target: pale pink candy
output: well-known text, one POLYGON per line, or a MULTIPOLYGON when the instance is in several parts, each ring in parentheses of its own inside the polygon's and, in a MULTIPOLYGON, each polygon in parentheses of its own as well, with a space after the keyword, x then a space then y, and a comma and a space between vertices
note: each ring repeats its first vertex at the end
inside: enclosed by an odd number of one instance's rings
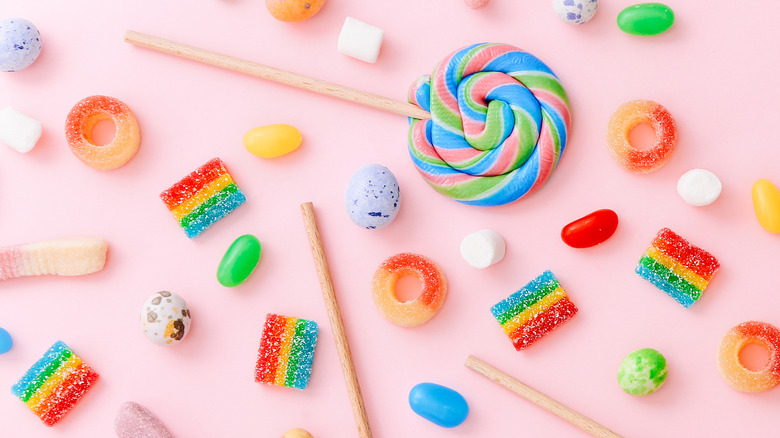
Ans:
POLYGON ((106 261, 107 245, 106 241, 100 238, 88 237, 84 238, 70 238, 44 241, 20 245, 16 245, 0 248, 0 280, 26 276, 33 276, 49 274, 67 276, 73 276, 84 275, 102 270, 106 261))
POLYGON ((156 416, 147 409, 140 405, 134 402, 125 402, 120 408, 115 421, 115 432, 119 438, 172 438, 172 436, 156 416))
POLYGON ((487 5, 489 1, 490 0, 465 0, 466 5, 470 8, 475 9, 479 9, 487 5))

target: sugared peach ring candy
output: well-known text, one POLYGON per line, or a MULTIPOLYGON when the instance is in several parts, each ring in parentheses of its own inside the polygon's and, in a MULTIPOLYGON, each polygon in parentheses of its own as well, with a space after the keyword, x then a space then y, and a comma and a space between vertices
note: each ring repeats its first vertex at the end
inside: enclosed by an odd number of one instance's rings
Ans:
POLYGON ((77 103, 71 110, 66 119, 66 139, 74 155, 90 167, 101 170, 111 170, 122 166, 130 160, 137 152, 140 142, 140 132, 136 119, 126 104, 113 97, 96 95, 85 98, 77 103), (92 132, 96 124, 109 118, 114 122, 116 130, 115 136, 109 144, 103 145, 98 145, 93 141, 92 132))
POLYGON ((635 100, 622 104, 611 117, 608 125, 607 136, 607 141, 611 155, 619 165, 635 173, 649 173, 657 170, 668 162, 675 148, 677 139, 677 131, 675 122, 668 110, 656 102, 645 100, 635 100), (652 147, 646 150, 641 150, 632 146, 629 140, 629 134, 638 125, 643 123, 651 126, 655 134, 655 139, 652 147))
POLYGON ((720 344, 718 358, 718 368, 726 382, 737 390, 745 392, 762 392, 772 388, 780 383, 780 330, 771 324, 757 321, 748 321, 735 326, 725 335, 720 344), (753 371, 744 367, 740 361, 739 355, 741 350, 748 344, 757 344, 767 348, 769 355, 769 360, 763 368, 757 371, 753 371))
POLYGON ((399 326, 410 327, 421 325, 431 319, 443 304, 447 291, 446 279, 437 265, 427 258, 417 254, 407 253, 401 253, 384 260, 374 275, 372 283, 372 293, 374 301, 380 313, 389 321, 399 326), (415 276, 422 284, 422 291, 418 297, 406 302, 401 302, 396 295, 396 284, 399 279, 406 276, 415 276))

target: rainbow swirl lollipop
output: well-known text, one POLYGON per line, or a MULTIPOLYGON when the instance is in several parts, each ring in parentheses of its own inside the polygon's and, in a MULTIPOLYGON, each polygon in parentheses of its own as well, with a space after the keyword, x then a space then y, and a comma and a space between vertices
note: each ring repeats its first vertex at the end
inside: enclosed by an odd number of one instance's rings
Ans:
POLYGON ((544 184, 556 167, 565 149, 570 123, 570 109, 566 92, 550 68, 530 53, 506 44, 475 44, 456 51, 441 62, 432 75, 424 75, 411 85, 408 101, 430 112, 433 118, 425 120, 410 118, 409 150, 415 164, 426 181, 437 191, 462 203, 483 206, 495 206, 509 203, 535 191, 544 184))

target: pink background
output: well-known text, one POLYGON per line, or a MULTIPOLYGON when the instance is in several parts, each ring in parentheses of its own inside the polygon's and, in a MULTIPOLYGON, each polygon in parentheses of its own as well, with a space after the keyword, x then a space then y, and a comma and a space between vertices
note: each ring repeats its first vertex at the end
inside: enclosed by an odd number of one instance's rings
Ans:
POLYGON ((758 177, 780 183, 780 151, 777 131, 780 66, 775 57, 779 33, 769 0, 706 7, 703 2, 669 1, 678 19, 669 33, 648 39, 619 32, 614 17, 630 0, 603 1, 594 20, 578 28, 558 21, 548 0, 529 2, 494 0, 484 10, 470 10, 460 0, 329 1, 315 18, 297 24, 272 19, 261 0, 158 1, 2 0, 1 18, 24 17, 38 25, 45 45, 39 60, 26 71, 0 74, 0 107, 11 106, 42 121, 45 134, 27 156, 0 146, 0 243, 10 244, 81 235, 103 236, 110 244, 109 259, 103 272, 83 277, 21 278, 0 283, 0 325, 13 334, 14 348, 0 357, 0 436, 113 436, 113 419, 121 402, 132 400, 151 408, 177 437, 275 437, 291 427, 307 428, 315 437, 357 436, 352 413, 299 210, 301 202, 314 202, 373 431, 377 437, 582 436, 583 432, 462 366, 472 353, 625 436, 769 436, 777 430, 780 389, 752 395, 736 392, 723 381, 716 368, 717 344, 730 327, 752 318, 780 325, 776 237, 757 225, 749 190, 758 177), (406 118, 137 48, 122 42, 128 28, 401 99, 413 79, 432 70, 447 53, 470 43, 487 41, 513 43, 541 57, 560 76, 572 102, 573 124, 570 140, 557 172, 538 193, 498 209, 464 206, 437 194, 419 177, 406 152, 406 118), (413 330, 394 326, 377 314, 368 289, 373 272, 384 258, 402 251, 420 252, 438 263, 449 278, 449 295, 437 317, 413 330), (70 153, 64 138, 64 119, 75 102, 94 93, 119 97, 135 112, 143 134, 138 155, 122 169, 102 173, 85 166, 70 153), (641 98, 657 100, 670 110, 679 125, 679 146, 668 166, 650 175, 634 175, 615 165, 603 140, 609 115, 624 101, 641 98), (46 428, 8 389, 57 338, 64 341, 102 376, 91 392, 55 428, 46 428), (687 310, 632 272, 656 232, 665 225, 716 255, 723 265, 700 301, 687 310), (158 198, 158 193, 215 155, 224 160, 249 201, 195 240, 187 239, 158 198), (525 352, 515 352, 488 309, 546 269, 552 269, 581 313, 525 352), (315 320, 321 328, 310 384, 305 391, 255 384, 253 373, 263 320, 268 311, 315 320), (402 188, 402 210, 391 226, 371 232, 349 222, 342 197, 351 172, 367 163, 380 163, 394 171, 402 188), (138 317, 144 299, 158 290, 172 290, 187 299, 193 316, 192 331, 181 345, 163 349, 144 339, 138 317), (468 420, 456 429, 442 429, 412 413, 406 401, 410 387, 428 380, 460 391, 472 407, 468 420), (659 392, 643 398, 628 396, 616 384, 617 365, 626 354, 641 347, 655 347, 669 359, 669 379, 659 392), (232 240, 248 232, 260 237, 264 254, 254 275, 241 287, 226 290, 215 279, 216 266, 232 240), (559 239, 561 226, 600 207, 616 210, 622 222, 613 238, 597 248, 575 251, 559 239), (240 141, 249 128, 274 123, 292 124, 304 134, 303 146, 288 156, 267 161, 248 154, 240 141), (386 30, 379 62, 370 65, 337 53, 336 40, 347 15, 386 30), (508 242, 506 259, 485 271, 470 268, 458 253, 462 237, 484 227, 498 231, 508 242), (714 171, 724 183, 723 195, 713 206, 688 207, 676 193, 677 178, 697 166, 714 171))

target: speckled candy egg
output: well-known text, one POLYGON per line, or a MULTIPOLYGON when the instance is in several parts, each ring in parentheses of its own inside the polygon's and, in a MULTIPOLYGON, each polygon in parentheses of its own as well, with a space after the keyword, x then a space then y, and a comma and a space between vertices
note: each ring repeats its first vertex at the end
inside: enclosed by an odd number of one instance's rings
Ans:
POLYGON ((553 0, 552 2, 555 13, 564 23, 580 25, 589 21, 594 17, 598 7, 598 0, 553 0))
POLYGON ((42 48, 40 34, 38 30, 34 24, 27 20, 22 18, 12 18, 0 21, 0 71, 11 72, 22 70, 30 65, 36 60, 40 53, 42 48))
POLYGON ((191 323, 191 318, 186 301, 180 296, 174 293, 166 291, 161 291, 150 296, 144 304, 141 314, 141 320, 146 337, 156 344, 165 346, 179 343, 188 333, 191 323))
POLYGON ((370 164, 360 168, 353 174, 348 183, 345 195, 345 202, 347 211, 350 218, 356 225, 368 229, 374 229, 383 227, 389 224, 397 215, 400 205, 400 189, 396 178, 392 172, 387 168, 378 164, 370 164))

